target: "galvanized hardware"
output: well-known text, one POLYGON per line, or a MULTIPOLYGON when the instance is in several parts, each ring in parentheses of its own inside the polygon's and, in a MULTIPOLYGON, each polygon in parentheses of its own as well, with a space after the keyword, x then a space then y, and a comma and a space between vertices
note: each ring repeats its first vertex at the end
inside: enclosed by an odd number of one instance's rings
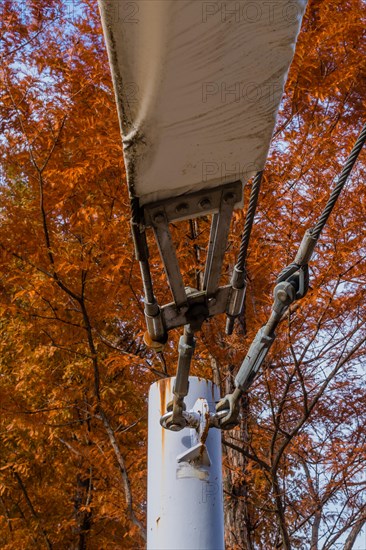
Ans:
POLYGON ((231 281, 231 287, 230 296, 227 307, 226 312, 227 315, 226 332, 228 335, 232 334, 235 320, 240 314, 243 308, 244 301, 245 297, 246 288, 245 271, 237 268, 239 267, 235 265, 231 281))
POLYGON ((206 211, 210 209, 211 207, 211 202, 209 198, 206 197, 200 201, 199 204, 199 205, 202 210, 206 210, 206 211))
POLYGON ((244 302, 246 282, 246 272, 245 267, 250 238, 255 216, 259 195, 263 174, 263 170, 257 172, 253 180, 245 221, 237 262, 234 270, 231 283, 232 289, 230 300, 226 313, 227 313, 226 334, 230 335, 232 334, 236 318, 241 314, 244 302))
POLYGON ((189 379, 190 366, 195 347, 195 341, 193 329, 187 324, 184 329, 184 333, 180 339, 178 349, 178 363, 176 377, 173 389, 173 400, 169 407, 172 411, 172 416, 166 421, 170 430, 177 431, 185 427, 186 421, 183 415, 185 409, 184 398, 188 395, 189 384, 188 377, 189 379))
MULTIPOLYGON (((210 317, 220 313, 226 312, 228 316, 228 333, 231 333, 234 320, 242 310, 245 293, 245 271, 235 267, 230 285, 219 287, 222 265, 226 249, 231 220, 234 206, 240 204, 242 197, 242 182, 238 181, 206 191, 201 191, 147 205, 140 209, 136 208, 133 226, 134 242, 141 269, 145 293, 145 314, 147 329, 144 339, 145 343, 160 351, 167 339, 168 331, 184 325, 185 331, 179 342, 179 358, 175 386, 173 390, 173 400, 166 414, 162 417, 161 422, 164 427, 173 431, 179 431, 194 421, 185 410, 184 399, 188 392, 188 378, 195 345, 194 332, 200 330, 203 322, 210 317), (169 226, 170 222, 200 216, 212 213, 212 219, 202 291, 185 286, 179 267, 178 261, 169 226), (174 301, 161 307, 157 304, 153 291, 148 261, 149 256, 145 230, 150 226, 153 230, 168 281, 174 301)), ((230 413, 230 408, 223 407, 210 422, 217 427, 222 427, 221 420, 230 413)))
POLYGON ((188 392, 189 383, 188 381, 190 366, 195 347, 195 339, 190 326, 186 326, 183 334, 180 338, 178 349, 179 354, 177 372, 173 392, 174 396, 178 398, 184 398, 188 392))
POLYGON ((191 447, 187 450, 177 456, 177 462, 179 463, 186 462, 208 467, 211 465, 211 460, 207 448, 205 444, 210 426, 210 412, 207 400, 203 398, 199 398, 195 403, 191 412, 195 417, 196 422, 194 427, 192 426, 190 431, 191 439, 191 447))
POLYGON ((139 261, 145 297, 145 302, 153 304, 156 300, 154 295, 152 282, 148 259, 149 259, 149 254, 145 230, 140 224, 133 220, 131 222, 131 228, 135 251, 137 261, 139 261))
POLYGON ((146 323, 147 327, 147 331, 148 335, 153 342, 156 342, 161 344, 165 344, 167 340, 167 332, 164 327, 162 318, 161 311, 156 301, 152 303, 145 302, 144 309, 146 323))
POLYGON ((292 284, 296 292, 295 299, 297 300, 303 298, 307 292, 309 287, 309 271, 308 264, 301 266, 296 263, 291 263, 283 269, 277 279, 277 283, 287 282, 292 284))
MULTIPOLYGON (((242 198, 242 181, 238 181, 210 189, 145 205, 141 209, 135 201, 133 205, 133 214, 132 231, 136 254, 141 270, 145 296, 145 315, 147 330, 144 336, 144 343, 160 352, 167 340, 169 330, 188 324, 193 332, 201 329, 203 322, 209 318, 226 311, 232 320, 238 314, 244 299, 245 287, 240 273, 235 272, 230 285, 219 287, 222 265, 226 248, 232 213, 235 206, 240 205, 242 198), (169 226, 170 222, 213 214, 202 291, 186 287, 185 288, 169 226), (150 226, 153 230, 168 281, 174 301, 160 307, 155 298, 148 259, 149 253, 146 236, 146 230, 150 226)), ((189 364, 193 353, 183 352, 183 347, 180 351, 180 361, 185 364, 184 370, 186 379, 189 375, 189 364)), ((175 416, 179 422, 178 408, 183 405, 177 401, 175 416)))
MULTIPOLYGON (((214 297, 207 299, 206 291, 197 291, 193 294, 187 295, 188 308, 177 308, 175 303, 169 303, 161 307, 161 311, 166 329, 169 330, 188 324, 193 326, 197 320, 197 315, 202 316, 206 319, 225 312, 231 289, 231 285, 227 285, 218 288, 214 297)), ((194 330, 200 330, 198 328, 194 330)))
POLYGON ((298 266, 303 266, 309 263, 315 248, 318 239, 314 235, 312 229, 308 229, 305 233, 295 258, 294 263, 300 265, 298 266))
MULTIPOLYGON (((175 381, 173 389, 173 399, 167 405, 167 413, 161 417, 161 426, 172 431, 179 431, 188 426, 193 427, 196 425, 198 417, 186 412, 186 407, 183 399, 188 395, 189 385, 189 377, 190 367, 195 347, 194 331, 190 325, 184 326, 184 333, 180 338, 178 349, 178 363, 175 381)), ((210 425, 220 428, 220 419, 230 412, 225 410, 211 416, 210 425)))
POLYGON ((184 400, 188 393, 189 385, 189 376, 190 366, 195 347, 194 331, 190 325, 185 325, 184 332, 180 339, 178 349, 178 366, 173 391, 173 399, 167 405, 168 416, 166 418, 166 427, 173 431, 178 431, 182 429, 186 426, 186 420, 183 415, 183 412, 186 408, 184 400))
POLYGON ((270 336, 266 334, 266 327, 262 327, 258 332, 251 345, 239 371, 236 376, 235 381, 235 386, 243 392, 250 386, 255 376, 263 362, 275 338, 274 333, 270 336))
POLYGON ((284 281, 279 283, 275 286, 274 293, 274 302, 272 307, 272 311, 275 316, 280 319, 284 312, 295 299, 296 291, 293 285, 290 282, 284 281))
POLYGON ((270 348, 276 337, 275 331, 283 315, 294 301, 303 297, 306 293, 308 289, 308 265, 300 266, 294 263, 286 267, 279 275, 274 291, 274 300, 270 317, 265 325, 258 331, 236 376, 235 381, 236 388, 233 393, 225 396, 217 406, 217 412, 224 408, 229 408, 229 412, 221 421, 221 427, 224 429, 231 429, 237 422, 239 411, 239 400, 243 392, 248 390, 265 359, 270 348))
POLYGON ((203 289, 206 290, 207 296, 213 296, 217 289, 219 282, 223 260, 225 254, 230 226, 232 214, 237 195, 231 191, 224 191, 219 212, 214 214, 212 221, 209 244, 206 262, 203 285, 203 289))
POLYGON ((175 209, 176 213, 180 215, 186 215, 189 209, 189 207, 188 203, 183 202, 183 203, 178 204, 175 209))
POLYGON ((187 299, 183 279, 180 270, 168 223, 168 219, 163 211, 159 210, 156 214, 153 215, 153 229, 163 263, 167 278, 176 306, 180 308, 184 306, 188 307, 187 299))
MULTIPOLYGON (((195 412, 182 410, 182 416, 184 420, 184 425, 178 427, 176 424, 172 424, 171 420, 172 418, 173 412, 171 411, 166 412, 160 419, 160 423, 162 427, 171 431, 179 431, 184 428, 187 427, 195 429, 199 428, 201 417, 195 412)), ((208 422, 209 428, 213 427, 221 430, 221 420, 230 413, 229 407, 228 409, 223 409, 214 413, 209 413, 208 422)))
POLYGON ((232 199, 235 205, 239 206, 242 200, 242 184, 240 180, 232 183, 227 184, 216 187, 210 190, 200 191, 182 196, 170 198, 159 202, 144 205, 143 210, 144 222, 146 227, 154 227, 154 216, 159 213, 163 213, 168 222, 177 221, 185 219, 189 219, 219 211, 225 195, 225 200, 228 194, 232 194, 232 199))
MULTIPOLYGON (((231 284, 219 288, 222 265, 225 253, 233 210, 236 204, 240 204, 242 197, 242 182, 238 181, 212 189, 211 192, 203 191, 146 205, 141 209, 135 208, 134 222, 132 226, 137 257, 140 263, 145 293, 145 316, 147 328, 144 338, 145 343, 157 351, 161 351, 171 329, 185 325, 184 334, 180 339, 178 365, 172 401, 166 414, 162 417, 161 422, 164 427, 172 431, 180 431, 195 420, 186 413, 184 399, 188 393, 188 379, 195 346, 194 332, 199 330, 206 319, 220 313, 227 312, 231 326, 242 308, 245 292, 245 276, 242 270, 234 269, 231 284), (202 291, 184 286, 169 226, 170 222, 200 216, 212 213, 212 219, 202 291), (152 226, 174 301, 160 308, 154 295, 148 261, 149 255, 145 230, 152 226)), ((221 418, 229 413, 229 409, 219 413, 209 422, 219 428, 221 418)))
POLYGON ((140 262, 147 261, 149 257, 149 253, 147 244, 146 235, 143 227, 139 224, 137 222, 131 221, 131 232, 134 244, 136 259, 140 262))
POLYGON ((238 401, 242 392, 248 389, 265 358, 267 353, 275 338, 275 330, 280 321, 282 316, 293 302, 304 297, 309 289, 309 271, 308 264, 313 254, 316 244, 325 225, 347 180, 360 152, 366 141, 366 123, 359 136, 343 169, 338 182, 334 187, 322 214, 314 228, 307 230, 303 238, 293 263, 284 268, 278 277, 276 286, 274 290, 274 302, 270 318, 265 326, 258 332, 238 373, 235 380, 236 388, 234 392, 224 397, 217 406, 217 411, 229 404, 230 412, 222 421, 223 426, 229 424, 235 417, 238 401))
POLYGON ((172 431, 179 431, 186 427, 187 421, 185 414, 185 404, 182 398, 178 399, 174 399, 171 403, 171 408, 174 410, 169 411, 161 417, 161 421, 164 417, 165 423, 164 427, 172 431))
POLYGON ((218 427, 224 430, 232 429, 238 424, 239 420, 240 413, 239 404, 239 400, 242 392, 240 388, 236 388, 232 394, 228 394, 223 398, 219 402, 216 407, 216 411, 217 419, 219 424, 218 427))

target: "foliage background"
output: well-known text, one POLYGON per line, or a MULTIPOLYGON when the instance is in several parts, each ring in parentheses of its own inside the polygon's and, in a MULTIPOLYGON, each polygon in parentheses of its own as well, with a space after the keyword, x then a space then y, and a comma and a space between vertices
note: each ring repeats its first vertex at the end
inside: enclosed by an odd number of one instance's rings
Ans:
MULTIPOLYGON (((129 209, 116 109, 96 1, 48 0, 17 2, 4 0, 1 6, 1 58, 0 146, 2 159, 0 177, 0 409, 0 531, 3 548, 142 548, 146 506, 146 397, 150 383, 175 371, 178 333, 173 334, 163 356, 154 356, 141 342, 144 329, 140 277, 129 232, 129 209)), ((362 367, 365 357, 365 157, 363 153, 328 225, 311 268, 311 290, 283 322, 265 368, 242 403, 242 425, 225 436, 224 459, 227 546, 231 549, 308 548, 325 550, 340 547, 350 550, 366 519, 364 466, 365 458, 365 387, 362 367)), ((233 337, 224 337, 224 318, 206 323, 200 336, 193 372, 215 379, 227 391, 252 338, 269 314, 276 274, 292 260, 305 229, 314 223, 363 123, 365 102, 365 8, 363 0, 310 0, 304 20, 270 152, 248 260, 249 285, 244 315, 233 337)), ((208 226, 205 220, 175 228, 181 265, 190 284, 195 283, 203 269, 208 226)), ((245 213, 237 212, 232 226, 226 278, 234 264, 245 213)), ((163 300, 169 297, 155 249, 152 258, 158 295, 163 300)))

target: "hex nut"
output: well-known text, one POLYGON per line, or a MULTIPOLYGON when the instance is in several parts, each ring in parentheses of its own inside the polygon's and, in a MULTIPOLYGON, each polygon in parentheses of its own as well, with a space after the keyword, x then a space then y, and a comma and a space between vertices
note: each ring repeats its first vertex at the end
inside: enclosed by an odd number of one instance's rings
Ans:
POLYGON ((157 223, 162 223, 165 219, 165 217, 164 212, 159 212, 154 215, 154 222, 157 223))
POLYGON ((181 214, 188 211, 189 207, 190 206, 186 203, 181 203, 177 205, 175 211, 179 214, 181 214))
POLYGON ((206 197, 207 198, 204 198, 199 202, 199 206, 204 210, 206 210, 210 208, 211 207, 211 203, 210 199, 206 197))
POLYGON ((224 202, 227 203, 234 201, 235 201, 236 197, 235 193, 231 192, 229 192, 224 195, 224 202))

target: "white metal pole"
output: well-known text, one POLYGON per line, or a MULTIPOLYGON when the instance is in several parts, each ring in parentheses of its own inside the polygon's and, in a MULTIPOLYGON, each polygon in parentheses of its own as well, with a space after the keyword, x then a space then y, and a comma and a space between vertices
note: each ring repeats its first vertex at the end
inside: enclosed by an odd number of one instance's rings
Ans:
MULTIPOLYGON (((162 428, 159 422, 162 415, 166 413, 166 405, 172 398, 172 392, 175 378, 159 380, 151 386, 149 396, 148 444, 148 484, 147 507, 147 550, 224 550, 224 527, 222 481, 221 433, 217 428, 210 428, 205 443, 206 449, 199 445, 201 452, 188 456, 188 450, 194 448, 198 435, 194 428, 185 428, 179 432, 173 432, 162 428)), ((219 400, 219 389, 210 382, 202 378, 190 377, 188 396, 184 399, 188 410, 202 411, 206 399, 210 412, 215 413, 215 402, 219 400)))

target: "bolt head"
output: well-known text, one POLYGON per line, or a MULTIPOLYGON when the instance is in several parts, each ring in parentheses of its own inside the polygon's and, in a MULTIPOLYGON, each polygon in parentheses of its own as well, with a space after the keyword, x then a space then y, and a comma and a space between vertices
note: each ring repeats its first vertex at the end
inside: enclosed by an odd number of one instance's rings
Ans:
POLYGON ((164 212, 159 212, 154 215, 154 222, 157 223, 162 223, 165 219, 165 217, 164 212))
POLYGON ((178 214, 182 214, 188 211, 189 207, 190 206, 186 203, 181 203, 177 205, 175 210, 178 214))
POLYGON ((236 197, 235 193, 231 192, 229 192, 224 195, 224 202, 227 203, 234 202, 236 198, 236 197))
POLYGON ((185 427, 178 424, 172 424, 168 426, 168 429, 171 431, 177 432, 182 430, 185 427))
POLYGON ((204 210, 206 210, 210 208, 211 207, 211 203, 210 199, 206 197, 207 198, 204 198, 199 202, 199 206, 204 210))
POLYGON ((278 291, 277 296, 280 301, 285 302, 287 301, 288 296, 286 292, 286 291, 281 289, 281 290, 278 291))

